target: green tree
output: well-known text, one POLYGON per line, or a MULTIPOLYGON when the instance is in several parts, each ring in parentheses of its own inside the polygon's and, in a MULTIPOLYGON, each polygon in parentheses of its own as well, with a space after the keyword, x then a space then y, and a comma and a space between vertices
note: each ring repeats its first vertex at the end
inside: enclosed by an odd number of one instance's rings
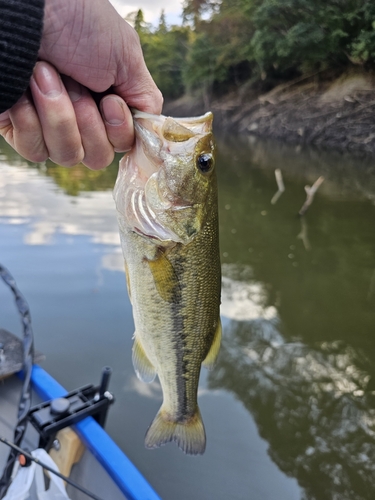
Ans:
POLYGON ((133 12, 130 20, 139 34, 147 64, 155 80, 166 97, 177 97, 187 91, 200 89, 206 97, 215 92, 227 92, 250 78, 254 82, 268 76, 268 85, 274 81, 274 77, 288 79, 292 75, 309 71, 335 67, 344 68, 351 64, 373 65, 375 58, 375 2, 370 0, 275 0, 183 0, 183 26, 167 26, 164 11, 160 14, 159 25, 155 28, 145 22, 142 11, 133 12))
POLYGON ((159 20, 158 33, 161 34, 166 34, 168 31, 165 15, 165 13, 164 9, 162 9, 159 20))
POLYGON ((202 14, 206 12, 214 11, 220 4, 220 2, 216 2, 213 0, 184 0, 183 5, 183 12, 182 14, 184 23, 191 22, 195 30, 198 28, 200 23, 202 14))
POLYGON ((157 29, 153 30, 141 24, 140 32, 137 28, 139 34, 146 63, 156 83, 164 95, 169 98, 176 98, 180 96, 184 93, 185 89, 182 78, 182 74, 185 63, 187 50, 189 45, 190 27, 172 26, 169 30, 166 23, 164 12, 162 11, 157 29))
POLYGON ((241 82, 245 77, 249 77, 251 71, 250 62, 246 53, 247 44, 254 31, 252 23, 248 15, 244 15, 244 9, 243 0, 223 0, 219 6, 213 11, 210 20, 201 21, 189 49, 184 75, 187 88, 198 88, 203 86, 206 92, 215 89, 225 89, 241 82))
POLYGON ((374 30, 372 26, 375 13, 374 3, 366 0, 317 0, 313 2, 309 0, 263 0, 255 10, 253 18, 255 32, 248 46, 248 56, 254 59, 262 70, 268 71, 271 67, 286 70, 294 67, 303 71, 348 64, 354 58, 367 60, 374 54, 375 44, 374 30))
POLYGON ((131 24, 137 32, 140 37, 142 43, 142 36, 147 34, 150 33, 151 29, 151 24, 147 23, 146 23, 142 9, 137 10, 130 13, 125 17, 125 20, 131 24))
POLYGON ((367 1, 354 13, 352 24, 356 24, 355 36, 351 37, 351 41, 349 49, 349 53, 352 61, 362 63, 373 63, 375 59, 375 5, 373 2, 367 1))

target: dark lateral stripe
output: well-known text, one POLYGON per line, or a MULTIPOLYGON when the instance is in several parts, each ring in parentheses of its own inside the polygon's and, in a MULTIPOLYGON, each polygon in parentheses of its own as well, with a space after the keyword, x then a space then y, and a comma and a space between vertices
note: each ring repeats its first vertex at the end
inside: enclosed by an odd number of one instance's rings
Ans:
MULTIPOLYGON (((182 420, 186 417, 186 411, 188 406, 187 395, 186 380, 184 376, 187 372, 188 368, 186 361, 184 361, 184 356, 186 349, 186 345, 184 329, 183 303, 173 304, 174 347, 176 355, 176 370, 177 392, 177 399, 178 403, 176 419, 177 421, 182 420)), ((175 260, 173 267, 179 279, 179 282, 183 288, 183 281, 184 265, 185 259, 181 257, 176 262, 175 260)))
POLYGON ((174 343, 173 343, 176 355, 176 371, 177 393, 177 399, 178 403, 176 419, 177 421, 181 420, 186 416, 187 402, 186 380, 184 376, 188 368, 184 360, 185 342, 183 334, 184 324, 181 308, 181 304, 174 305, 173 323, 175 335, 174 336, 174 343))
POLYGON ((36 62, 42 33, 44 8, 44 0, 8 0, 5 2, 0 2, 0 113, 11 107, 19 98, 26 89, 34 66, 36 62))

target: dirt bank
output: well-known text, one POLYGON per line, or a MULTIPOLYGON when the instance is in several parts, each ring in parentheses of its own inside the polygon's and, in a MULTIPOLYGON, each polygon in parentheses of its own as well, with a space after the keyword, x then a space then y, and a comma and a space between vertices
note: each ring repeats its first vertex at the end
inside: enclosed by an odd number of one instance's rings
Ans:
POLYGON ((164 113, 177 116, 187 116, 211 109, 215 115, 215 125, 218 130, 230 131, 277 139, 291 143, 315 144, 329 149, 344 150, 375 154, 375 75, 356 69, 334 77, 327 75, 317 74, 295 80, 276 87, 268 93, 259 93, 245 86, 238 91, 222 98, 204 102, 202 98, 185 96, 177 101, 165 102, 164 113))

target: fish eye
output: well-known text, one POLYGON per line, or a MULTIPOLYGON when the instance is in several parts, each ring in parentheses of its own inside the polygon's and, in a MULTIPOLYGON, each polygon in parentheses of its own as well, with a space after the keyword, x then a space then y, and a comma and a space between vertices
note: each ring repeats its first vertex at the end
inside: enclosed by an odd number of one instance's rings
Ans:
POLYGON ((213 159, 211 154, 205 153, 200 155, 199 155, 197 159, 197 166, 199 170, 203 173, 207 173, 212 169, 213 165, 213 159))

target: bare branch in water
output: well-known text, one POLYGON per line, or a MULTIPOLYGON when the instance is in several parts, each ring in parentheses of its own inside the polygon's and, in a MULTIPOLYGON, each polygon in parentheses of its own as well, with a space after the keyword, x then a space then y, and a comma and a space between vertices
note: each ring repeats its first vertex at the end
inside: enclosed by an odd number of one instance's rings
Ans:
POLYGON ((314 198, 314 196, 319 187, 323 182, 325 177, 321 176, 320 176, 311 187, 307 185, 305 186, 305 190, 307 195, 306 200, 299 212, 299 215, 304 215, 312 203, 314 198))
POLYGON ((311 247, 308 236, 308 230, 306 221, 304 217, 302 216, 300 220, 301 220, 301 231, 297 236, 298 239, 301 239, 306 250, 308 251, 312 248, 311 247))
POLYGON ((285 188, 283 180, 282 173, 280 169, 276 169, 275 172, 275 176, 278 188, 278 190, 275 194, 271 200, 271 204, 276 204, 281 195, 285 190, 285 188))

